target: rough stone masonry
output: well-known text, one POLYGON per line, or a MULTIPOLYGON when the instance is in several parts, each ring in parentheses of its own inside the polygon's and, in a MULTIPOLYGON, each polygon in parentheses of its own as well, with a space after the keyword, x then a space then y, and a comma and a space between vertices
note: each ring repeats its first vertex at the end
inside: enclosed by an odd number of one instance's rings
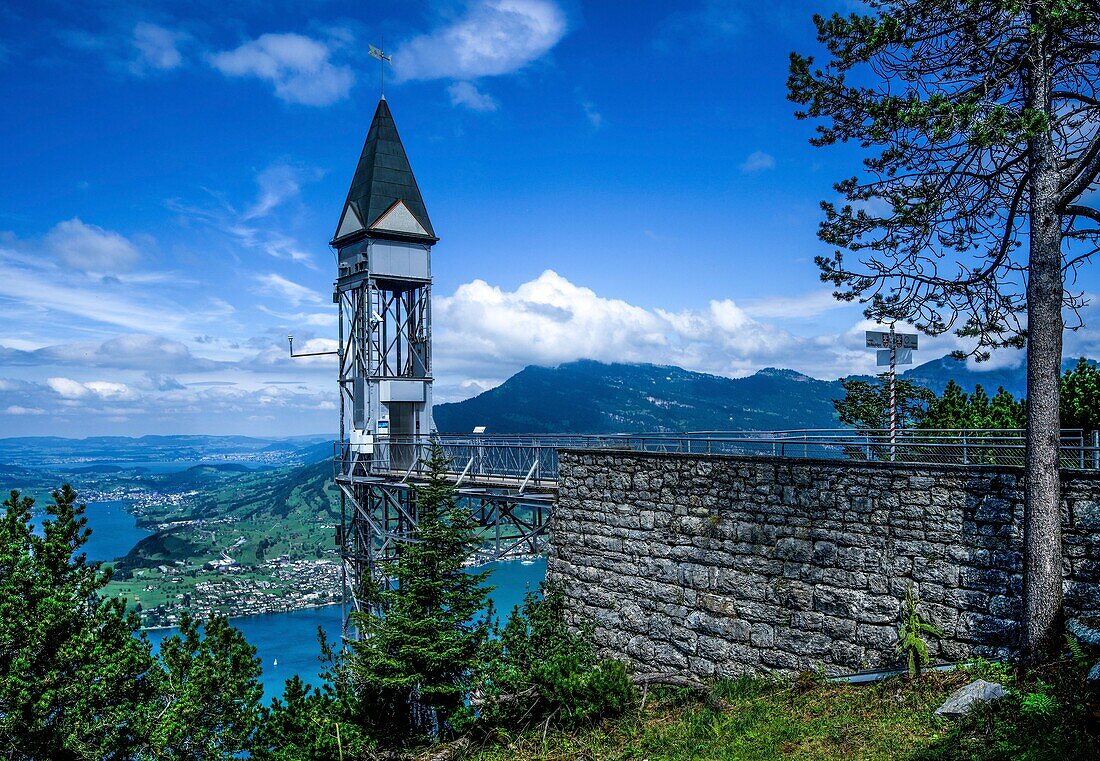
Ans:
MULTIPOLYGON (((560 452, 559 498, 552 519, 548 578, 562 586, 574 624, 590 626, 603 653, 627 660, 643 671, 687 672, 700 677, 823 669, 830 675, 898 666, 895 649, 907 586, 919 593, 921 612, 946 634, 929 645, 933 661, 956 662, 978 655, 997 659, 1014 654, 1019 632, 1022 555, 1022 470, 1009 467, 916 466, 841 461, 570 450, 560 452)), ((1100 609, 1100 472, 1066 472, 1063 485, 1065 600, 1070 616, 1100 609)))

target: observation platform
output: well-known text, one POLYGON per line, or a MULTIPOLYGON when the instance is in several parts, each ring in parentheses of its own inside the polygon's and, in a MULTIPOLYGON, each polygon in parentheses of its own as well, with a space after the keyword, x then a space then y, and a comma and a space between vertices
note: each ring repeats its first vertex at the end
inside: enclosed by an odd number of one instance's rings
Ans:
MULTIPOLYGON (((662 453, 780 457, 973 466, 993 464, 1023 466, 1026 447, 1024 430, 1005 429, 934 429, 897 431, 893 441, 886 430, 810 429, 781 431, 704 431, 700 432, 580 435, 480 435, 446 434, 377 437, 368 451, 346 442, 335 444, 335 468, 337 481, 345 483, 414 483, 426 477, 425 463, 434 444, 440 446, 449 464, 447 476, 459 491, 497 491, 533 497, 556 494, 559 471, 557 452, 561 449, 613 449, 662 453)), ((1062 449, 1061 465, 1064 469, 1100 470, 1100 438, 1095 431, 1087 436, 1081 430, 1066 430, 1061 433, 1062 449)))

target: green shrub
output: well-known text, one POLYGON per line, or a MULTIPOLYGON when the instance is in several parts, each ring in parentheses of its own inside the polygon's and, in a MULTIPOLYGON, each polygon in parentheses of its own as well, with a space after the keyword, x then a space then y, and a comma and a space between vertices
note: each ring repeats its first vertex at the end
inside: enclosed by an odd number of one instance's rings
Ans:
POLYGON ((925 621, 918 609, 919 601, 911 585, 907 591, 905 602, 905 619, 902 625, 897 646, 897 651, 899 655, 906 659, 909 675, 913 677, 919 675, 922 669, 927 663, 929 659, 927 643, 923 640, 925 636, 943 637, 942 631, 933 625, 925 621))
POLYGON ((564 617, 564 600, 559 590, 544 584, 542 598, 533 592, 513 612, 502 632, 487 645, 486 665, 478 676, 473 703, 478 711, 478 721, 484 727, 523 728, 541 720, 564 726, 574 726, 621 714, 636 701, 636 691, 624 665, 616 661, 601 660, 584 634, 569 630, 564 617))
POLYGON ((1057 714, 1059 707, 1058 700, 1050 692, 1051 686, 1040 680, 1036 682, 1034 691, 1023 694, 1020 699, 1020 710, 1025 717, 1035 719, 1049 718, 1057 714))

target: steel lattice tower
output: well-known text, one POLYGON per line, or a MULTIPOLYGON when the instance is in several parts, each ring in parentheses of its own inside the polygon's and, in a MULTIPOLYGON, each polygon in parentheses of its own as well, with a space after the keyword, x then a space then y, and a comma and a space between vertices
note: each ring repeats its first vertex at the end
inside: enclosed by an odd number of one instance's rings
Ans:
POLYGON ((338 533, 352 606, 360 607, 359 592, 378 558, 389 556, 415 523, 414 491, 397 488, 374 473, 400 471, 416 464, 421 436, 432 433, 431 316, 431 250, 437 239, 386 99, 378 103, 331 245, 337 251, 339 269, 333 296, 339 307, 339 380, 341 411, 340 441, 336 459, 336 480, 341 492, 343 523, 338 533))

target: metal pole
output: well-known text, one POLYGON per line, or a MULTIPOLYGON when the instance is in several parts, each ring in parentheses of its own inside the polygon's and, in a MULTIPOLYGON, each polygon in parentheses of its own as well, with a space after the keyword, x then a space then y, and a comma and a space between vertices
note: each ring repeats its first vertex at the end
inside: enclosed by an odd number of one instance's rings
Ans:
POLYGON ((894 463, 896 456, 897 413, 896 386, 895 378, 896 372, 896 361, 897 357, 895 333, 893 323, 890 327, 890 355, 889 380, 890 428, 889 432, 890 444, 890 461, 894 463))
POLYGON ((1100 430, 1095 430, 1092 432, 1093 464, 1093 469, 1100 469, 1100 430))

